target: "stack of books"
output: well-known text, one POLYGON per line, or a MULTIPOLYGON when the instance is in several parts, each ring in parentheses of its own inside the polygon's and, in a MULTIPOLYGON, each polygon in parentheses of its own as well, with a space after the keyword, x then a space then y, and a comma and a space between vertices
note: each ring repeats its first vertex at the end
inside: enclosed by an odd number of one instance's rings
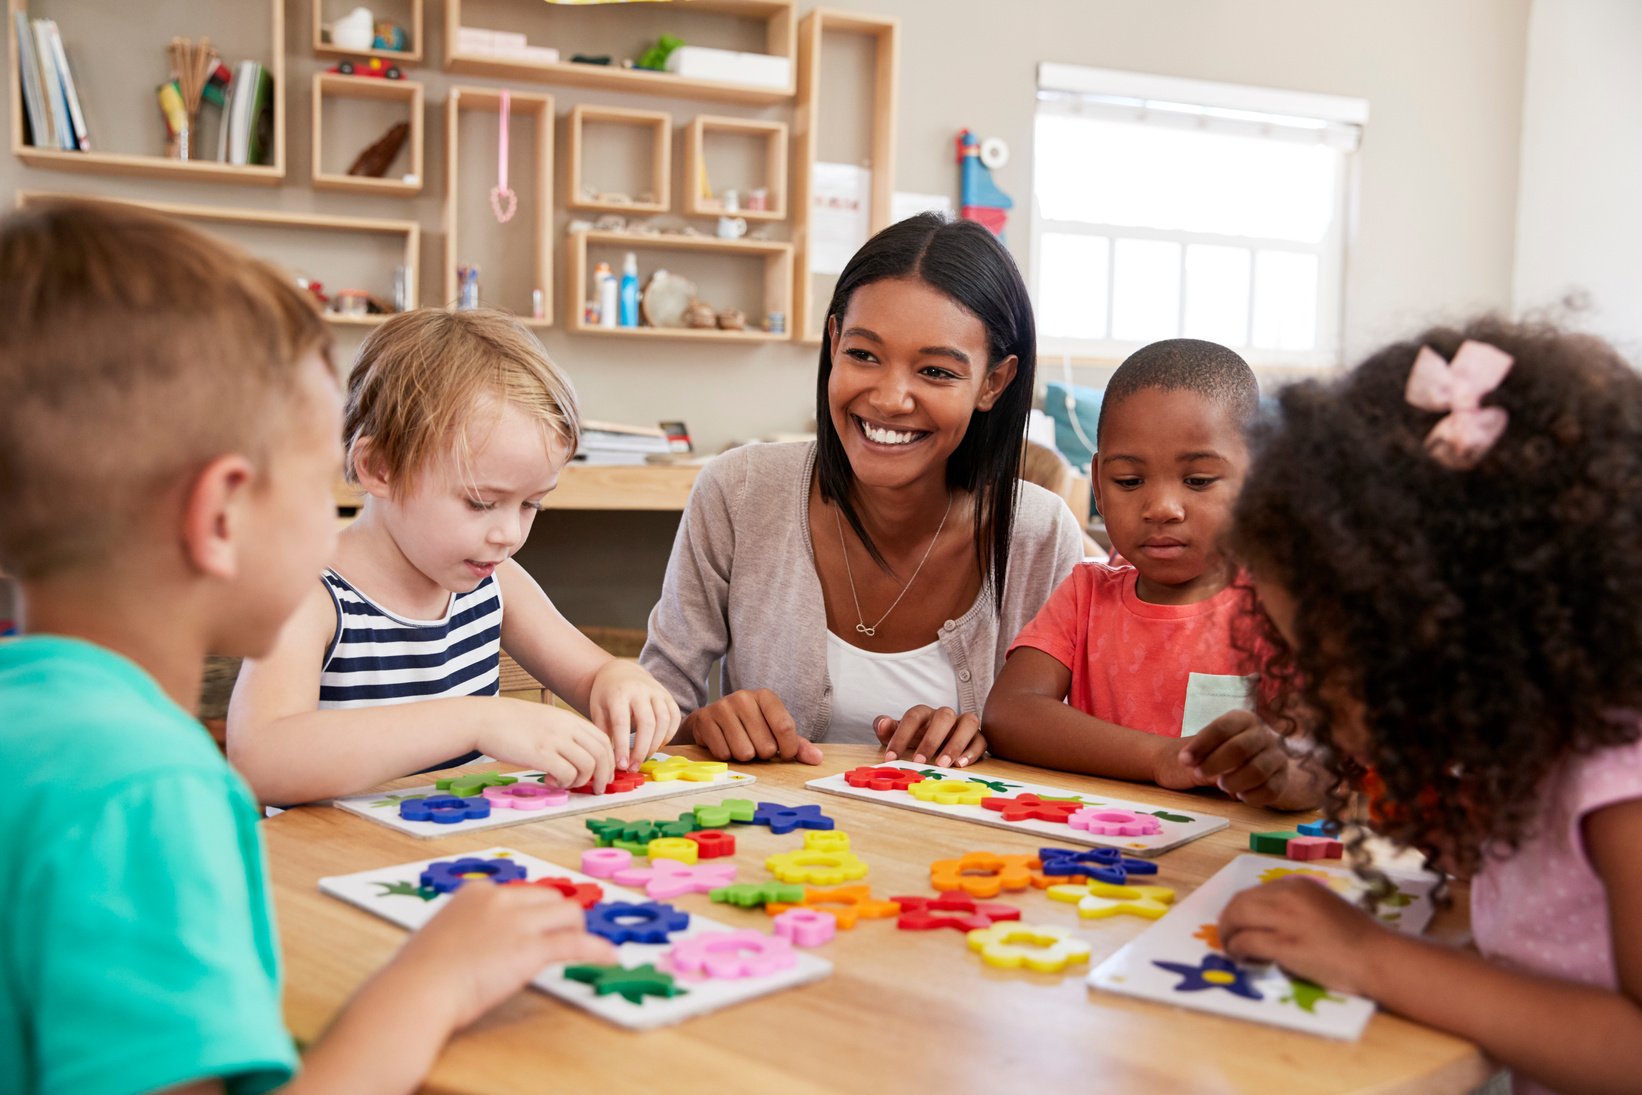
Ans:
POLYGON ((612 423, 583 421, 580 445, 574 458, 578 462, 594 465, 641 465, 651 461, 652 456, 659 460, 666 459, 671 451, 667 436, 661 429, 612 423))
POLYGON ((41 18, 30 21, 25 12, 15 12, 18 47, 18 69, 25 109, 24 113, 28 142, 31 146, 71 151, 90 151, 91 146, 77 90, 57 25, 53 20, 41 18))

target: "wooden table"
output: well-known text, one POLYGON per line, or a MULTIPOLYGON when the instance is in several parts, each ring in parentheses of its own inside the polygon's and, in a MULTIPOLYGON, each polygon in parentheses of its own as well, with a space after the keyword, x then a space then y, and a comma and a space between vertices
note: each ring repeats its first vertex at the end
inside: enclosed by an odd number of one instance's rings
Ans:
MULTIPOLYGON (((613 465, 567 464, 561 471, 557 487, 542 500, 543 508, 565 510, 682 512, 703 464, 696 462, 682 462, 675 464, 613 465)), ((362 500, 362 491, 344 482, 333 483, 333 495, 339 509, 347 512, 349 521, 362 500)))
MULTIPOLYGON (((869 1091, 1202 1093, 1207 1092, 1464 1092, 1485 1080, 1491 1070, 1473 1045, 1385 1014, 1376 1014, 1359 1042, 1349 1044, 1093 991, 1080 972, 1052 975, 992 969, 968 952, 958 932, 903 933, 887 921, 863 921, 821 951, 837 967, 830 978, 654 1032, 630 1033, 532 990, 521 992, 457 1037, 443 1054, 425 1090, 440 1092, 600 1091, 851 1092, 869 1091)), ((502 845, 573 868, 592 843, 581 823, 586 815, 422 842, 333 807, 306 807, 264 822, 285 961, 287 1022, 297 1039, 315 1039, 362 979, 388 959, 405 935, 400 929, 318 891, 319 877, 502 845)), ((874 896, 928 892, 929 862, 974 850, 1029 853, 1040 843, 1033 837, 806 790, 804 781, 877 759, 870 746, 828 746, 822 766, 757 765, 753 797, 786 803, 821 802, 869 865, 874 896)), ((1227 816, 1231 827, 1163 855, 1158 881, 1184 895, 1246 847, 1249 832, 1284 827, 1293 820, 1206 794, 1188 795, 986 761, 976 771, 1227 816)), ((763 878, 763 856, 796 845, 795 838, 744 825, 735 829, 743 880, 763 878)), ((1119 917, 1081 925, 1098 963, 1151 922, 1119 917)), ((676 903, 736 927, 769 928, 765 913, 711 904, 703 894, 676 903)), ((1071 925, 1076 916, 1035 891, 1020 897, 1028 920, 1071 925)), ((709 795, 605 811, 616 817, 670 817, 709 795)), ((1452 936, 1466 928, 1462 906, 1439 915, 1432 932, 1452 936)))

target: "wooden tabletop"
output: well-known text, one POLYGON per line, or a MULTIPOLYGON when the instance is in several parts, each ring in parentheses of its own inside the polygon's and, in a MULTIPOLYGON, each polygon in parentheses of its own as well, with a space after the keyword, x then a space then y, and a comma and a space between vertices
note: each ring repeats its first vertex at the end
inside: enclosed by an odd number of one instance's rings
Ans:
MULTIPOLYGON (((907 933, 887 921, 864 921, 819 951, 836 964, 833 975, 815 984, 758 999, 659 1031, 631 1033, 530 989, 518 994, 452 1041, 424 1089, 437 1092, 601 1091, 854 1092, 873 1090, 1010 1093, 1032 1091, 1190 1092, 1464 1092, 1483 1082, 1491 1071, 1473 1045, 1383 1013, 1375 1015, 1359 1042, 1346 1043, 1099 992, 1086 987, 1083 970, 1057 975, 992 969, 966 950, 959 932, 907 933)), ((285 962, 287 1024, 300 1041, 315 1039, 356 987, 404 941, 404 931, 318 891, 319 877, 503 845, 575 869, 592 840, 582 824, 587 816, 673 817, 691 798, 423 841, 328 806, 298 808, 264 822, 285 962)), ((759 777, 750 797, 792 804, 820 801, 870 866, 873 894, 928 893, 928 864, 969 851, 1032 852, 1041 841, 1031 836, 810 791, 804 783, 878 758, 868 746, 828 746, 820 767, 778 764, 746 766, 759 777)), ((1294 820, 1207 794, 1185 794, 1054 773, 989 759, 975 771, 1229 817, 1231 827, 1165 854, 1157 882, 1185 895, 1246 847, 1249 832, 1289 827, 1294 820)), ((1150 923, 1129 916, 1078 924, 1097 964, 1150 923)), ((734 829, 745 878, 763 877, 762 858, 795 842, 743 825, 734 829)), ((674 903, 736 927, 768 928, 768 916, 690 895, 674 903)), ((1035 891, 1019 899, 1028 920, 1070 925, 1076 918, 1035 891)), ((1466 929, 1463 899, 1435 919, 1431 934, 1454 937, 1466 929)), ((426 784, 424 775, 391 786, 426 784)))

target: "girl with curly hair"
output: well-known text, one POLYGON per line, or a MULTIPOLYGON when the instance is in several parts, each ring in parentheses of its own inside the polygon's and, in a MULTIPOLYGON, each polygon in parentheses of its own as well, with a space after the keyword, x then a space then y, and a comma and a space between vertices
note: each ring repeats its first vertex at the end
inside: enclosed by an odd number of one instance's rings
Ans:
POLYGON ((1471 880, 1471 919, 1479 956, 1396 933, 1324 888, 1294 879, 1241 893, 1224 911, 1219 929, 1228 954, 1240 960, 1268 960, 1331 988, 1365 994, 1392 1010, 1474 1041, 1517 1073, 1519 1090, 1633 1091, 1642 1070, 1642 668, 1642 377, 1598 339, 1485 319, 1460 330, 1437 329, 1379 352, 1337 383, 1305 382, 1282 392, 1280 416, 1256 438, 1256 457, 1235 510, 1232 547, 1248 565, 1276 630, 1272 665, 1316 742, 1317 758, 1345 780, 1371 769, 1379 786, 1379 831, 1471 880))

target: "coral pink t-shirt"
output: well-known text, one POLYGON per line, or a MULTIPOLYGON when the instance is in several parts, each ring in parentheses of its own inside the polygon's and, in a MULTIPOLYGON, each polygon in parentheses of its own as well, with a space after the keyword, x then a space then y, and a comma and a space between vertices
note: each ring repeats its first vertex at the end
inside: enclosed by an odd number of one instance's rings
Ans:
POLYGON ((1167 737, 1188 736, 1225 711, 1249 707, 1249 680, 1239 673, 1245 658, 1233 647, 1231 627, 1243 604, 1243 594, 1233 586, 1204 601, 1186 605, 1160 605, 1142 601, 1136 592, 1138 573, 1133 567, 1081 562, 1012 643, 1011 652, 1024 646, 1040 650, 1065 665, 1072 673, 1068 702, 1080 711, 1118 725, 1167 737))

